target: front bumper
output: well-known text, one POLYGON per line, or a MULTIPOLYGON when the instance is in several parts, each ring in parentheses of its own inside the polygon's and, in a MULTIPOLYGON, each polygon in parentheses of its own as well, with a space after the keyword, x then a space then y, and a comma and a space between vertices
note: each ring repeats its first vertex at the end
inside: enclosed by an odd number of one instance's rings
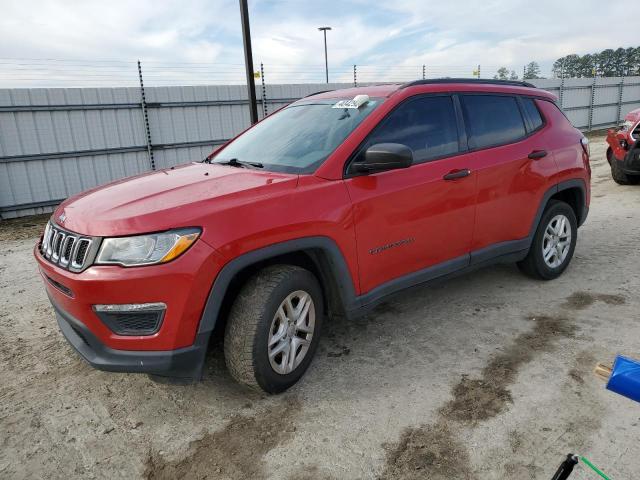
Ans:
POLYGON ((145 373, 156 377, 194 381, 200 380, 211 329, 199 328, 212 283, 222 266, 221 256, 204 242, 196 242, 189 251, 174 261, 165 264, 138 268, 127 268, 116 266, 93 266, 79 273, 70 272, 51 263, 42 256, 36 244, 34 253, 50 300, 54 308, 60 330, 77 352, 92 366, 101 370, 120 372, 145 373), (109 304, 154 303, 163 302, 166 308, 159 330, 152 334, 142 335, 118 334, 105 323, 93 309, 94 305, 109 304))
POLYGON ((610 131, 607 137, 607 142, 613 154, 609 158, 610 162, 617 162, 619 170, 628 175, 640 175, 640 141, 636 142, 632 142, 627 135, 623 135, 619 132, 614 132, 610 131), (621 143, 622 139, 632 144, 631 146, 626 148, 622 147, 621 143))
POLYGON ((195 342, 203 312, 213 281, 221 267, 218 254, 203 242, 196 242, 189 251, 179 258, 166 264, 133 268, 114 266, 93 266, 79 273, 69 272, 43 258, 36 245, 34 252, 48 294, 55 306, 82 324, 102 345, 113 350, 132 351, 173 351, 191 346, 195 342), (94 305, 137 304, 163 302, 167 307, 159 330, 153 334, 125 335, 116 333, 93 309, 94 305))
POLYGON ((137 351, 112 349, 105 345, 81 322, 65 311, 50 297, 51 302, 54 308, 60 330, 71 345, 90 365, 99 370, 118 372, 143 373, 165 377, 185 379, 196 381, 201 378, 208 341, 208 334, 198 334, 193 345, 175 350, 161 351, 137 351))

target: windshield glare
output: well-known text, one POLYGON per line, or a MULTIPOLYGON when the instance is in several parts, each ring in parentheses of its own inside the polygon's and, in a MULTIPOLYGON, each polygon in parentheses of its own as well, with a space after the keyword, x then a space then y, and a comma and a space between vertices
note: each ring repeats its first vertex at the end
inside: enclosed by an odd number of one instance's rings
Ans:
POLYGON ((263 164, 264 169, 279 172, 303 174, 301 173, 313 173, 378 104, 380 100, 372 99, 358 108, 331 108, 339 100, 334 99, 325 101, 292 105, 268 117, 231 143, 212 159, 214 163, 224 163, 234 159, 240 162, 255 162, 263 164))

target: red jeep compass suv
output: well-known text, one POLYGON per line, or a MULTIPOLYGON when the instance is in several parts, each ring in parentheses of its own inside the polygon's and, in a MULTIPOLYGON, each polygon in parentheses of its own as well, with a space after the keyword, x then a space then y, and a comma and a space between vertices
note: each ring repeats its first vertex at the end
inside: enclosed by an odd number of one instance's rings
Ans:
POLYGON ((586 220, 590 198, 590 172, 587 142, 560 111, 553 96, 526 83, 448 79, 331 91, 303 98, 254 125, 205 160, 112 183, 67 199, 54 213, 34 252, 63 335, 92 366, 104 370, 147 373, 154 376, 199 380, 213 327, 224 329, 224 353, 229 370, 236 380, 272 393, 286 390, 302 376, 313 358, 324 321, 334 315, 354 316, 401 289, 500 261, 516 262, 526 274, 546 280, 560 276, 572 259, 579 226, 586 220))

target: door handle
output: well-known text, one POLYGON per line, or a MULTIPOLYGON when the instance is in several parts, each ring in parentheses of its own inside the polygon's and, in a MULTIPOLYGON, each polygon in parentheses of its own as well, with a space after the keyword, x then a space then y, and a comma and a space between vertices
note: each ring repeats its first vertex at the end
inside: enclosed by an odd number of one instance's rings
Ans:
POLYGON ((468 176, 472 173, 470 169, 460 169, 458 170, 453 170, 443 176, 444 181, 445 180, 453 180, 463 178, 468 176))
POLYGON ((529 159, 536 160, 543 158, 547 155, 547 151, 545 150, 533 150, 528 156, 529 159))

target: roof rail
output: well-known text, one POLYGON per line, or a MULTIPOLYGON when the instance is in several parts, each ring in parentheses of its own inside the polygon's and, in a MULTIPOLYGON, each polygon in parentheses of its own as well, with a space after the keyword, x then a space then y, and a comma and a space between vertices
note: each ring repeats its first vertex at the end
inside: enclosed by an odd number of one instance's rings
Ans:
POLYGON ((320 94, 325 93, 331 92, 335 90, 321 90, 307 95, 301 98, 305 98, 320 94))
POLYGON ((528 82, 512 80, 484 79, 468 78, 438 78, 432 79, 418 80, 406 83, 400 88, 404 88, 417 85, 441 84, 454 83, 481 84, 489 84, 500 85, 517 86, 533 88, 537 88, 536 86, 528 82))

